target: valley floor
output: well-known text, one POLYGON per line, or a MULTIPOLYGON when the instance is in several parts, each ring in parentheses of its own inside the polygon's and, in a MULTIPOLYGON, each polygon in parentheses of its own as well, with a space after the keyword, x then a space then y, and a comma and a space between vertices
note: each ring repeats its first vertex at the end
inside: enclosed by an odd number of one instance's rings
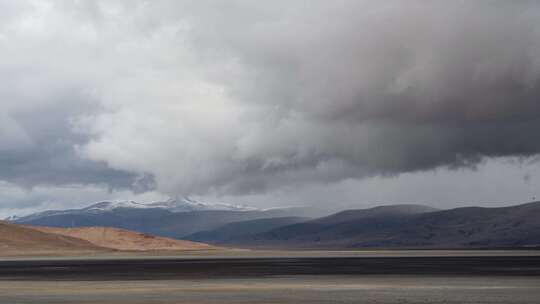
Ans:
POLYGON ((23 283, 15 281, 0 282, 0 303, 16 303, 65 304, 69 303, 100 304, 154 304, 177 303, 207 304, 212 303, 382 303, 498 303, 513 304, 538 303, 540 299, 540 277, 515 277, 501 276, 487 277, 410 275, 408 276, 373 276, 294 276, 263 278, 184 280, 103 281, 47 281, 43 282, 29 281, 23 283))
POLYGON ((140 304, 191 303, 197 304, 222 303, 478 303, 540 303, 540 251, 468 251, 320 252, 268 252, 232 251, 219 257, 209 253, 205 256, 161 257, 96 257, 92 258, 4 260, 0 261, 0 303, 28 303, 140 304))

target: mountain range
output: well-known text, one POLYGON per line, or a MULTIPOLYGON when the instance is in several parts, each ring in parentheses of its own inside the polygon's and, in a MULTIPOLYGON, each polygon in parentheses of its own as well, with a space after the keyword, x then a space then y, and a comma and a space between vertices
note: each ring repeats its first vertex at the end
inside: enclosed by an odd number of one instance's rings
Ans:
POLYGON ((84 208, 63 210, 53 210, 41 212, 20 217, 14 217, 8 218, 11 222, 30 225, 68 228, 79 227, 115 227, 154 235, 181 239, 191 234, 201 231, 214 229, 222 225, 234 222, 266 218, 293 216, 316 216, 321 214, 320 210, 312 208, 294 207, 266 209, 259 209, 238 205, 202 203, 187 199, 143 204, 131 201, 109 201, 96 203, 84 208))
POLYGON ((403 248, 540 248, 540 201, 516 206, 497 208, 466 207, 447 210, 436 210, 425 206, 411 205, 384 206, 360 210, 348 210, 329 216, 274 228, 263 232, 253 233, 248 232, 228 239, 224 242, 198 237, 206 233, 198 233, 188 239, 195 240, 202 239, 215 244, 223 243, 233 246, 259 248, 403 248))
POLYGON ((80 209, 49 211, 18 218, 13 222, 41 226, 70 227, 108 226, 132 230, 155 235, 208 243, 214 245, 247 248, 294 248, 299 249, 322 248, 342 249, 347 248, 532 248, 540 247, 540 201, 514 206, 498 208, 469 207, 441 210, 426 206, 413 204, 382 206, 372 208, 347 210, 320 217, 325 212, 311 208, 280 208, 264 210, 224 204, 216 206, 182 200, 163 203, 140 204, 133 202, 104 202, 80 209))

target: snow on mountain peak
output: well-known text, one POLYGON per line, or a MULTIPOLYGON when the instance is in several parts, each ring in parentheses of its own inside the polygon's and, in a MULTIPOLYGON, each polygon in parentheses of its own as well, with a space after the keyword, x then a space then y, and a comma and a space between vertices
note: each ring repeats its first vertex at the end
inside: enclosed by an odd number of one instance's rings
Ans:
POLYGON ((253 208, 241 205, 236 205, 221 203, 214 203, 210 204, 197 201, 188 197, 181 197, 183 198, 171 199, 161 202, 156 202, 147 204, 148 207, 157 208, 161 208, 166 209, 172 212, 182 212, 199 211, 218 210, 241 211, 257 210, 253 208))
POLYGON ((106 201, 97 203, 92 205, 85 208, 83 208, 83 210, 88 211, 111 211, 118 208, 148 208, 148 206, 144 204, 139 203, 132 201, 127 201, 118 200, 114 201, 106 201))

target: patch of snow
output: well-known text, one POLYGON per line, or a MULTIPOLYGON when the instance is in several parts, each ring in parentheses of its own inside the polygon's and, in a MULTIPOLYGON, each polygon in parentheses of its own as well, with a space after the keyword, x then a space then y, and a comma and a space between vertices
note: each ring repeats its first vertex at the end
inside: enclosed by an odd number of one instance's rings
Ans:
POLYGON ((19 219, 20 217, 16 215, 14 215, 4 218, 4 221, 15 221, 19 219))
POLYGON ((144 204, 139 203, 132 201, 123 201, 117 200, 119 201, 106 201, 97 203, 90 206, 82 209, 82 210, 91 211, 111 211, 120 208, 137 208, 141 209, 148 208, 148 206, 144 204))
POLYGON ((237 205, 221 203, 206 203, 198 201, 192 199, 187 197, 182 197, 184 198, 171 199, 161 202, 153 202, 146 205, 154 208, 161 208, 166 209, 172 212, 182 212, 201 211, 218 210, 241 211, 248 211, 256 210, 258 209, 242 205, 237 205))

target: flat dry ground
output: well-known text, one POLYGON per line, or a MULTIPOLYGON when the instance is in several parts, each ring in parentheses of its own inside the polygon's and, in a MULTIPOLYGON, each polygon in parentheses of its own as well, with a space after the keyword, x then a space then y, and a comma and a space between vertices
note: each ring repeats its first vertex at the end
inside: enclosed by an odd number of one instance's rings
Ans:
POLYGON ((87 304, 154 304, 177 303, 204 304, 217 303, 363 303, 437 303, 456 304, 460 303, 519 304, 540 303, 540 277, 501 277, 423 276, 379 276, 307 276, 236 279, 170 280, 128 281, 94 281, 62 282, 8 281, 0 282, 0 303, 10 303, 25 304, 29 303, 52 304, 82 303, 87 304))
POLYGON ((166 304, 173 303, 206 304, 229 303, 251 304, 348 303, 400 303, 460 304, 467 303, 503 304, 523 304, 540 303, 540 251, 299 251, 264 251, 228 250, 223 251, 176 252, 165 251, 154 257, 151 252, 103 254, 88 257, 18 258, 0 259, 0 303, 27 304, 166 304), (336 274, 329 275, 322 270, 332 263, 339 263, 336 274), (355 275, 340 274, 355 269, 355 275), (418 271, 421 267, 428 272, 418 271), (459 271, 452 275, 454 269, 459 271))
POLYGON ((255 250, 228 248, 218 248, 209 250, 149 250, 145 251, 135 250, 114 251, 72 252, 73 251, 61 252, 54 250, 47 252, 21 252, 6 254, 0 254, 0 262, 3 260, 38 260, 59 259, 63 260, 80 259, 90 260, 111 259, 131 259, 135 258, 156 259, 175 258, 173 259, 192 258, 202 259, 229 258, 298 258, 341 257, 345 258, 352 257, 451 257, 499 256, 503 257, 520 256, 540 256, 540 250, 255 250))

